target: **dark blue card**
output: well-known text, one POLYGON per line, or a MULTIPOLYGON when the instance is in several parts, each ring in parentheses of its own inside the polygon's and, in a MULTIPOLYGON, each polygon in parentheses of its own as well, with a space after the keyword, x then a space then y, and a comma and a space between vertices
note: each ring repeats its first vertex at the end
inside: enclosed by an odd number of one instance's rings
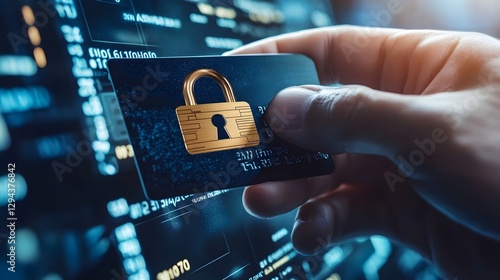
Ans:
MULTIPOLYGON (((121 107, 135 155, 135 159, 146 195, 153 199, 239 187, 269 181, 288 180, 330 174, 334 168, 331 158, 325 154, 303 150, 276 137, 264 118, 265 111, 272 98, 281 90, 289 86, 319 83, 313 62, 306 57, 298 55, 244 55, 238 56, 182 57, 147 59, 115 59, 108 62, 109 73, 121 107), (232 91, 235 100, 227 101, 222 91, 232 91), (184 98, 186 89, 195 99, 184 98), (227 82, 231 87, 220 87, 227 82)), ((289 117, 285 112, 284 117, 289 117)))

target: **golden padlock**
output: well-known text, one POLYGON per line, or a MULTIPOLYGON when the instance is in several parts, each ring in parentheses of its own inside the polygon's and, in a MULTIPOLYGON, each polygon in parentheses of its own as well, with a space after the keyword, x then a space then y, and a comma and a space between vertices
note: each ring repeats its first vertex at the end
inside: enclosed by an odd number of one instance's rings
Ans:
POLYGON ((200 69, 190 73, 185 79, 183 87, 183 93, 186 105, 177 107, 176 112, 186 149, 191 154, 198 154, 226 150, 256 146, 261 142, 258 134, 252 112, 249 104, 243 101, 237 102, 232 88, 229 82, 224 76, 212 69, 200 69), (209 77, 214 79, 222 88, 226 101, 225 103, 221 103, 197 104, 194 95, 194 84, 199 77, 209 77))

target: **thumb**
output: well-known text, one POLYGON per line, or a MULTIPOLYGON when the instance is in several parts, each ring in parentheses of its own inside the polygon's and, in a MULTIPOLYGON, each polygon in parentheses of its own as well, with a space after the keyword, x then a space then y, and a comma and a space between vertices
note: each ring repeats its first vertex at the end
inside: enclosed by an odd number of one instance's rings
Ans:
POLYGON ((424 107, 419 96, 397 94, 379 91, 362 86, 325 87, 317 86, 302 86, 284 89, 271 102, 266 114, 266 119, 273 131, 280 137, 296 145, 312 150, 333 153, 354 153, 382 155, 391 158, 411 145, 420 134, 431 133, 436 117, 424 107))

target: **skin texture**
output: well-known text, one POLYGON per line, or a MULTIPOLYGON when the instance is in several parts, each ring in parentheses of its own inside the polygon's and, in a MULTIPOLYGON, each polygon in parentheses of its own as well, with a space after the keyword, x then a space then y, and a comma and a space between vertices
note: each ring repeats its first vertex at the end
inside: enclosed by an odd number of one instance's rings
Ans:
POLYGON ((500 137, 500 42, 488 36, 472 33, 456 33, 425 30, 413 31, 340 26, 305 31, 273 37, 246 46, 226 54, 275 53, 294 53, 306 55, 314 61, 322 84, 342 83, 342 87, 306 85, 284 89, 271 101, 266 118, 278 136, 305 148, 332 154, 337 169, 332 175, 282 182, 271 182, 247 187, 242 201, 249 213, 262 218, 272 217, 299 208, 291 238, 296 249, 303 254, 315 254, 329 243, 337 243, 357 237, 380 234, 415 249, 437 265, 449 279, 500 279, 500 137))

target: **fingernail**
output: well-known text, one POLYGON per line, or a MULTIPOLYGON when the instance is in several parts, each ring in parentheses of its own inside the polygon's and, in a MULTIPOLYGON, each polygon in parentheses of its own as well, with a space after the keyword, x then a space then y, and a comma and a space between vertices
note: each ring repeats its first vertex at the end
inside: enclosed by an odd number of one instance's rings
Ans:
POLYGON ((295 221, 292 231, 291 237, 294 248, 300 253, 304 255, 314 255, 325 247, 318 243, 318 240, 322 240, 322 236, 323 232, 322 226, 319 222, 315 220, 305 221, 299 219, 295 221))
POLYGON ((274 132, 283 132, 283 131, 300 129, 303 125, 303 114, 309 97, 318 91, 303 87, 291 87, 285 89, 278 93, 274 99, 272 100, 266 113, 266 119, 269 125, 274 132))

